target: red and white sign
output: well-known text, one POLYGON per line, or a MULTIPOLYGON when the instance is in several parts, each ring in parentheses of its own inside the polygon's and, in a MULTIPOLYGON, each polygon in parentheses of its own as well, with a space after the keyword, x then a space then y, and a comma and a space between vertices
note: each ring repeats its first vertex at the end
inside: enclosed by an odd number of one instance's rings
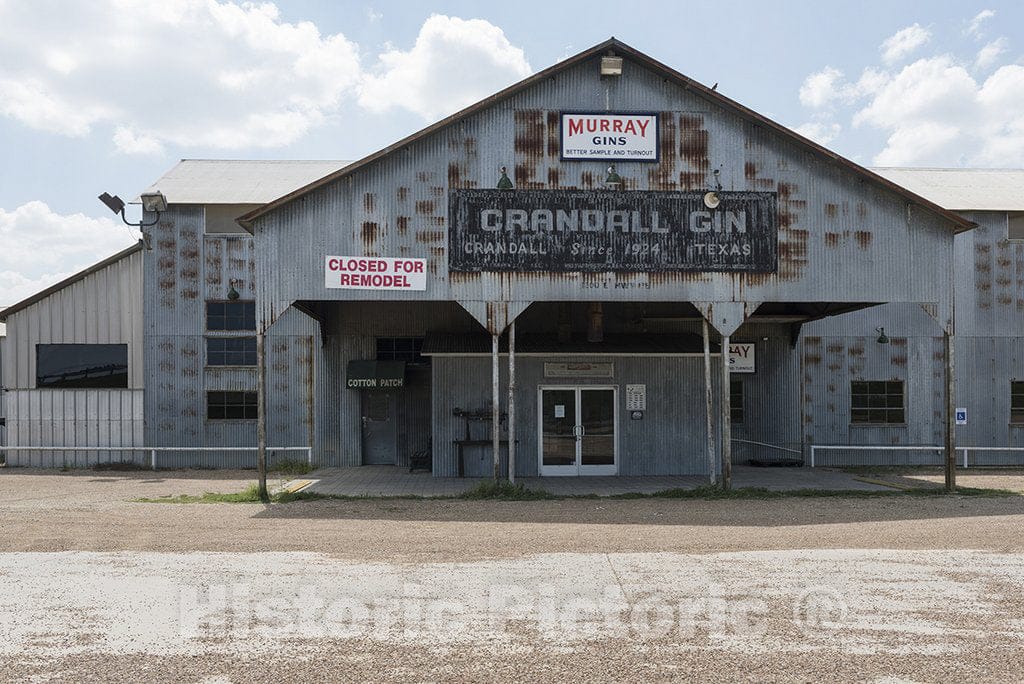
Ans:
POLYGON ((426 289, 426 260, 413 258, 395 258, 352 256, 326 256, 325 261, 325 287, 329 289, 414 290, 422 291, 426 289))
POLYGON ((609 161, 658 161, 658 114, 577 113, 563 112, 561 116, 561 156, 562 160, 583 159, 605 159, 609 161))

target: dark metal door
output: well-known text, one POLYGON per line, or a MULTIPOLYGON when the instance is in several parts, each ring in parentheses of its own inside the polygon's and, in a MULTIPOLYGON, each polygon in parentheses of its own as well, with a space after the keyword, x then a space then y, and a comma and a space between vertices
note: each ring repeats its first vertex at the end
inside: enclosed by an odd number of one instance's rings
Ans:
POLYGON ((397 461, 397 436, 394 394, 390 392, 364 391, 362 395, 362 427, 363 465, 395 465, 397 461))

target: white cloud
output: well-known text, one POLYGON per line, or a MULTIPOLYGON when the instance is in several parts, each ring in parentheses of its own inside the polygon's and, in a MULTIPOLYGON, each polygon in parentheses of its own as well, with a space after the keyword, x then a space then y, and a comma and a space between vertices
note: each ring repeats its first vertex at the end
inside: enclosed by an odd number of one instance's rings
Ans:
POLYGON ((162 145, 215 148, 270 147, 291 143, 325 118, 347 92, 352 94, 361 74, 357 47, 340 34, 322 35, 312 22, 283 22, 275 5, 211 0, 98 0, 87 3, 63 3, 59 11, 44 3, 0 3, 0 112, 30 127, 71 136, 82 136, 98 130, 111 137, 119 150, 134 153, 156 152, 162 145))
POLYGON ((365 77, 360 89, 359 103, 372 111, 384 111, 396 107, 407 109, 429 119, 441 117, 464 107, 487 95, 529 75, 532 71, 521 49, 512 45, 499 27, 479 19, 466 20, 434 14, 423 24, 413 47, 408 51, 393 49, 381 55, 376 69, 365 77))
MULTIPOLYGON (((840 70, 828 67, 810 74, 798 92, 801 103, 814 111, 810 121, 794 129, 822 143, 833 141, 848 119, 853 128, 881 132, 884 142, 873 156, 873 163, 881 165, 987 166, 1024 167, 1024 64, 1009 62, 1007 40, 1000 38, 989 42, 975 55, 938 54, 924 57, 905 65, 865 66, 857 82, 848 81, 840 70)), ((895 60, 924 44, 928 38, 911 40, 904 28, 883 45, 884 59, 895 60)), ((987 10, 972 19, 972 33, 995 13, 987 10)))
POLYGON ((63 215, 55 213, 43 202, 33 200, 11 211, 0 210, 0 244, 4 245, 0 253, 0 306, 6 306, 17 302, 106 257, 131 245, 136 239, 121 222, 104 218, 96 219, 79 214, 63 215))
POLYGON ((988 43, 978 51, 974 64, 975 69, 981 70, 986 69, 996 62, 1000 55, 1001 55, 1007 50, 1007 40, 1001 37, 988 43))
POLYGON ((931 35, 928 30, 916 23, 899 31, 885 40, 880 47, 884 61, 889 64, 897 62, 910 54, 927 43, 931 35))
POLYGON ((833 122, 810 121, 793 128, 797 133, 814 141, 822 145, 826 145, 835 139, 840 133, 842 129, 840 124, 833 122))
MULTIPOLYGON (((532 72, 521 49, 510 44, 501 29, 486 21, 433 15, 423 24, 414 46, 408 52, 388 46, 371 73, 362 69, 359 47, 340 33, 324 35, 312 22, 284 22, 275 4, 229 0, 104 0, 63 4, 58 12, 45 3, 0 3, 0 114, 36 129, 78 138, 95 133, 110 137, 119 152, 149 155, 170 147, 217 149, 270 148, 292 144, 335 113, 345 100, 356 100, 375 113, 399 106, 429 117, 450 113, 532 72)), ((369 22, 379 21, 382 15, 370 5, 365 11, 369 22)))
POLYGON ((980 12, 971 19, 966 30, 967 34, 977 37, 981 37, 981 27, 984 22, 996 15, 995 11, 990 9, 985 9, 980 12))
POLYGON ((813 73, 806 78, 799 91, 799 99, 803 105, 815 108, 823 107, 841 96, 838 86, 843 80, 843 73, 829 65, 820 71, 813 73))
POLYGON ((122 126, 118 126, 114 133, 113 140, 117 149, 125 153, 132 154, 158 154, 163 152, 163 145, 155 138, 142 134, 138 134, 128 128, 122 126))

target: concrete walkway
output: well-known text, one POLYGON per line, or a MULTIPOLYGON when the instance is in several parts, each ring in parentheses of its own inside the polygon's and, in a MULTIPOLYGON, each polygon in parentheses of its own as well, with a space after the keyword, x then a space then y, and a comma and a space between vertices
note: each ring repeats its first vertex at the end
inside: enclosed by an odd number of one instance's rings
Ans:
MULTIPOLYGON (((302 477, 314 481, 305 491, 338 496, 456 496, 488 481, 483 478, 439 478, 425 472, 408 473, 407 469, 391 466, 363 466, 347 468, 324 468, 302 477)), ((707 482, 701 476, 663 476, 641 477, 624 476, 620 477, 538 477, 518 479, 526 488, 545 491, 561 496, 599 495, 606 496, 634 493, 649 494, 670 489, 699 487, 707 482)), ((733 488, 756 487, 779 491, 806 489, 883 491, 889 488, 859 481, 852 474, 821 468, 755 468, 747 466, 733 466, 733 488)))

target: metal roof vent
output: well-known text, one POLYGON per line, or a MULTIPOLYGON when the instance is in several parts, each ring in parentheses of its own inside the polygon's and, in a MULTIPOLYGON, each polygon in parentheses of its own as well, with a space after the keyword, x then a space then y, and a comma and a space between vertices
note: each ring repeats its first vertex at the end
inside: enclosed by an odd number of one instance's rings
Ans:
POLYGON ((623 61, 621 57, 613 56, 602 56, 601 60, 600 71, 600 76, 621 76, 622 72, 622 65, 623 61))

